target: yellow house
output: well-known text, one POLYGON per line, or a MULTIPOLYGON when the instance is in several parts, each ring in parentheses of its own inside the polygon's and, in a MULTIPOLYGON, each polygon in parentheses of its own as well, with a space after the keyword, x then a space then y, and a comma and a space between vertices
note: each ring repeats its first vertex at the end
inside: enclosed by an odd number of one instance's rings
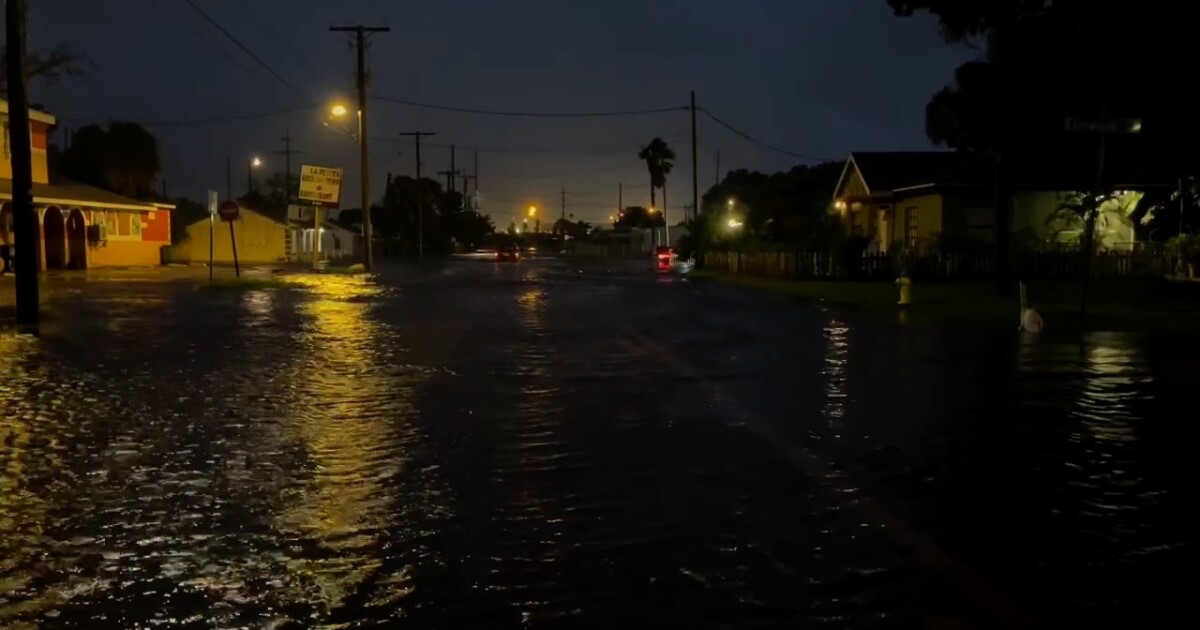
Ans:
POLYGON ((854 152, 847 159, 834 195, 834 207, 847 234, 865 237, 878 250, 886 253, 900 248, 918 249, 926 245, 945 228, 943 219, 950 206, 961 211, 967 206, 981 207, 987 212, 975 212, 970 214, 986 215, 990 213, 987 198, 972 186, 964 186, 952 177, 963 170, 965 163, 963 155, 946 152, 854 152))
MULTIPOLYGON (((30 116, 33 183, 33 201, 38 220, 38 242, 40 269, 47 270, 115 266, 151 266, 161 264, 161 247, 170 244, 170 218, 173 205, 132 199, 87 185, 60 179, 51 180, 47 161, 48 137, 57 120, 46 112, 30 109, 30 116)), ((4 149, 0 165, 0 244, 22 247, 13 231, 12 196, 12 154, 7 101, 0 101, 0 124, 2 128, 4 149)))
POLYGON ((213 220, 203 219, 187 226, 185 239, 177 246, 177 258, 184 262, 207 263, 209 259, 210 233, 212 237, 212 259, 215 264, 234 264, 232 241, 237 243, 237 255, 239 263, 260 264, 286 261, 288 257, 288 225, 263 214, 244 207, 239 210, 239 217, 233 223, 233 241, 230 235, 230 224, 217 218, 213 220))
MULTIPOLYGON (((847 158, 832 201, 846 234, 866 237, 871 248, 884 253, 927 249, 939 240, 945 245, 995 244, 996 230, 996 193, 994 165, 981 156, 947 152, 854 152, 847 158)), ((1051 152, 1038 156, 1020 156, 1010 169, 1011 195, 1008 217, 1011 232, 1047 245, 1078 240, 1083 223, 1077 216, 1063 210, 1064 205, 1094 185, 1095 156, 1066 152, 1051 152)), ((1172 188, 1171 177, 1152 161, 1131 153, 1111 162, 1106 183, 1112 196, 1102 207, 1097 229, 1098 246, 1105 249, 1131 249, 1136 233, 1128 216, 1147 190, 1172 188)))

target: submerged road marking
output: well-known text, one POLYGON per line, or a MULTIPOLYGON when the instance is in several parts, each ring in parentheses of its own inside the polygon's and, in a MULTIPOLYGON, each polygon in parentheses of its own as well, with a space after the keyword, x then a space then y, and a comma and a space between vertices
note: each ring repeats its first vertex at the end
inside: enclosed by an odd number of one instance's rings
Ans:
POLYGON ((795 467, 819 482, 839 500, 867 519, 876 523, 897 543, 913 552, 917 561, 947 579, 950 585, 978 609, 1006 626, 1028 628, 1047 628, 1051 625, 1033 613, 986 577, 950 553, 929 536, 918 531, 887 510, 880 501, 867 495, 844 473, 832 469, 824 459, 812 449, 797 445, 768 423, 736 404, 733 396, 669 348, 624 323, 619 329, 627 339, 682 375, 700 384, 706 391, 710 400, 724 412, 741 422, 773 447, 795 467))

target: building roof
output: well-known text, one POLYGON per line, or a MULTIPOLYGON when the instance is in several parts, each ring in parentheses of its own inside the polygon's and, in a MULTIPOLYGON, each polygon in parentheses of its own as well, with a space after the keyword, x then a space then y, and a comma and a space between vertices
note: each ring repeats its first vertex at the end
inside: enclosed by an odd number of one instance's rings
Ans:
MULTIPOLYGON (((850 154, 834 195, 840 194, 851 167, 856 168, 871 196, 939 187, 991 187, 995 185, 994 163, 986 156, 978 154, 930 151, 926 152, 855 152, 850 154)), ((1096 145, 1082 144, 1046 146, 1043 151, 1010 156, 1008 173, 1014 188, 1030 190, 1088 190, 1096 184, 1096 145)), ((1173 186, 1175 179, 1173 172, 1158 155, 1141 151, 1109 151, 1106 157, 1103 179, 1106 185, 1119 189, 1141 189, 1173 186)))
MULTIPOLYGON (((82 206, 117 209, 140 210, 173 209, 173 205, 157 202, 136 200, 92 186, 68 180, 61 179, 57 182, 52 184, 33 183, 33 195, 35 203, 64 206, 82 206)), ((12 181, 8 179, 0 179, 0 198, 12 200, 12 181)))
MULTIPOLYGON (((31 120, 45 123, 52 126, 57 124, 55 117, 43 111, 31 108, 28 111, 31 120)), ((9 104, 7 100, 0 100, 0 114, 9 114, 9 104)))
POLYGON ((853 152, 849 158, 857 169, 868 189, 873 193, 884 193, 917 185, 933 183, 955 171, 961 170, 976 159, 962 153, 944 152, 853 152))

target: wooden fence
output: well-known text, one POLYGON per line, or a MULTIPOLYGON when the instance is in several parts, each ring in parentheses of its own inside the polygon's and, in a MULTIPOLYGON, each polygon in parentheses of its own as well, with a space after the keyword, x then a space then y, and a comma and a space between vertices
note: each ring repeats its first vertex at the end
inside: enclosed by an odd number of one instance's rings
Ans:
MULTIPOLYGON (((710 270, 771 279, 826 280, 893 280, 905 272, 915 279, 951 281, 987 280, 994 277, 996 261, 994 251, 982 250, 964 254, 928 254, 916 257, 870 253, 854 258, 839 256, 829 252, 706 252, 702 259, 703 267, 710 270)), ((1132 279, 1161 277, 1172 272, 1175 262, 1172 257, 1152 251, 1100 252, 1091 261, 1091 277, 1095 279, 1132 279)), ((1083 277, 1084 259, 1079 252, 1064 251, 1060 252, 1031 252, 1014 255, 1013 264, 1014 273, 1028 280, 1077 280, 1083 277)))

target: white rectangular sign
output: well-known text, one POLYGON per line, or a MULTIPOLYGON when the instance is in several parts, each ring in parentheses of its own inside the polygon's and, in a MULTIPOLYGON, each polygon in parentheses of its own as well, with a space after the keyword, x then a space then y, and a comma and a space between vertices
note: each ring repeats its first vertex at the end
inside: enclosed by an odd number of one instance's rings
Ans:
POLYGON ((342 177, 342 169, 306 165, 302 165, 298 199, 326 207, 338 207, 340 199, 340 189, 342 177))
POLYGON ((210 215, 217 215, 218 207, 219 202, 218 197, 218 192, 213 190, 207 190, 208 200, 208 211, 210 215))
POLYGON ((314 206, 308 205, 303 205, 289 204, 288 209, 288 217, 289 221, 307 222, 311 223, 314 219, 314 206))

